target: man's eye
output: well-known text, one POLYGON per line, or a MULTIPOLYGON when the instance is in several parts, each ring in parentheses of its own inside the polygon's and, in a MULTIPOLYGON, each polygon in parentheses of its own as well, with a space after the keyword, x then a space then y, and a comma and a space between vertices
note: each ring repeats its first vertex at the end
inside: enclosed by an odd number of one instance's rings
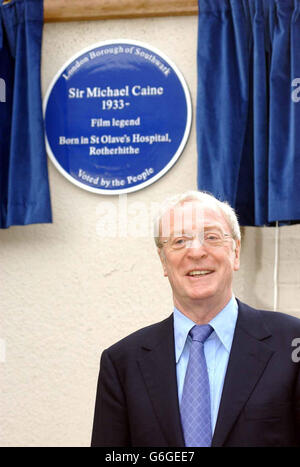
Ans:
POLYGON ((181 245, 185 244, 186 240, 185 238, 178 238, 174 239, 174 244, 177 245, 181 245))
POLYGON ((218 234, 210 233, 212 234, 208 234, 205 236, 205 240, 212 241, 219 241, 221 240, 221 236, 218 234))

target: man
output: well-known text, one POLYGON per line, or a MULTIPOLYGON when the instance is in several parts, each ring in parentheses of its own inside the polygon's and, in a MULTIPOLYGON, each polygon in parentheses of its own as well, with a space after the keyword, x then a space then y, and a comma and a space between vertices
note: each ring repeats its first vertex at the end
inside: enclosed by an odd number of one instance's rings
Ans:
POLYGON ((300 445, 300 383, 299 364, 292 359, 292 341, 300 335, 300 320, 282 313, 256 310, 235 299, 232 290, 233 272, 239 269, 241 240, 239 227, 235 213, 228 204, 220 202, 210 195, 200 192, 190 192, 169 202, 160 216, 156 242, 164 273, 171 285, 174 304, 174 313, 163 321, 135 332, 103 352, 101 361, 91 446, 293 446, 300 445))

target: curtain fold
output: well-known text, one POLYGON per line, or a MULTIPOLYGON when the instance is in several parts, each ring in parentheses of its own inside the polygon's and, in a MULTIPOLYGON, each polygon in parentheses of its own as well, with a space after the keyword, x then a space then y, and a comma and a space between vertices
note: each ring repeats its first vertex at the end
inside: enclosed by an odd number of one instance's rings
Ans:
POLYGON ((277 221, 281 224, 300 222, 300 149, 297 139, 296 127, 300 128, 300 105, 292 100, 292 81, 300 76, 300 0, 199 0, 198 49, 197 141, 198 153, 198 188, 212 193, 219 198, 228 201, 237 211, 241 225, 273 225, 277 221))
POLYGON ((21 225, 52 222, 46 152, 45 148, 40 78, 41 47, 43 23, 43 0, 13 0, 9 3, 2 4, 0 9, 1 19, 2 41, 0 52, 0 78, 4 78, 7 90, 5 103, 0 103, 1 114, 0 119, 1 126, 0 131, 0 228, 6 228, 13 225, 21 225))

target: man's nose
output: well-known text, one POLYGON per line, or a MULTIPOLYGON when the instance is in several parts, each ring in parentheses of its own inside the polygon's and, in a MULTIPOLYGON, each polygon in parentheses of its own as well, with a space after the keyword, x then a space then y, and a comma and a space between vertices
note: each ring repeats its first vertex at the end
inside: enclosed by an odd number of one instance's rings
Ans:
POLYGON ((203 245, 203 240, 202 240, 197 237, 195 238, 194 238, 186 248, 187 250, 187 254, 190 256, 205 256, 207 253, 207 251, 204 244, 203 245))

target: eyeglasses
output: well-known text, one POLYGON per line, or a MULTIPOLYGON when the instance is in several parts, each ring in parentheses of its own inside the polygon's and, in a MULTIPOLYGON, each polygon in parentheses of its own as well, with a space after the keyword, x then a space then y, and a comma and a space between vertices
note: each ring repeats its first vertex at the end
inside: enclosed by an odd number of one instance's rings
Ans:
POLYGON ((193 234, 185 233, 178 235, 175 234, 166 239, 162 241, 162 244, 166 244, 171 249, 177 251, 186 248, 192 248, 194 242, 197 238, 201 245, 207 248, 211 248, 224 246, 227 241, 233 239, 232 235, 218 231, 213 231, 205 232, 201 231, 193 234))

